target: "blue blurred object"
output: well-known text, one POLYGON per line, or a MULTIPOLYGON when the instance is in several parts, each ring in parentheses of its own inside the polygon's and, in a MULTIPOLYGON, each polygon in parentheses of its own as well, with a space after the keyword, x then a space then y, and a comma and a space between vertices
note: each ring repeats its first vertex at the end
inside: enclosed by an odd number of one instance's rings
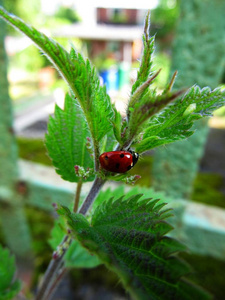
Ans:
POLYGON ((108 92, 115 91, 117 91, 119 87, 119 73, 117 68, 113 67, 112 68, 100 72, 100 76, 102 77, 103 81, 103 82, 106 86, 108 92))

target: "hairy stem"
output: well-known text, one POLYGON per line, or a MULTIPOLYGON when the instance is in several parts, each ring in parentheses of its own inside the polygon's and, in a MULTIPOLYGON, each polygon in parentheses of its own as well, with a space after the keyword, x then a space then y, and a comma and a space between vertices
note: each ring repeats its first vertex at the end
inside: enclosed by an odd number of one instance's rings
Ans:
POLYGON ((127 116, 129 121, 130 109, 130 108, 134 108, 136 103, 140 100, 143 94, 150 85, 154 79, 158 76, 162 69, 159 69, 158 71, 141 85, 137 88, 135 92, 131 95, 131 99, 130 99, 127 111, 127 116))
POLYGON ((97 176, 85 200, 82 205, 81 210, 80 208, 79 213, 85 215, 95 199, 106 180, 98 177, 97 176))
POLYGON ((132 137, 130 137, 130 139, 126 141, 123 145, 123 149, 129 149, 133 141, 134 136, 132 137))
POLYGON ((73 211, 76 212, 77 212, 79 204, 80 196, 81 191, 83 182, 80 180, 77 184, 76 193, 75 195, 75 199, 73 211))

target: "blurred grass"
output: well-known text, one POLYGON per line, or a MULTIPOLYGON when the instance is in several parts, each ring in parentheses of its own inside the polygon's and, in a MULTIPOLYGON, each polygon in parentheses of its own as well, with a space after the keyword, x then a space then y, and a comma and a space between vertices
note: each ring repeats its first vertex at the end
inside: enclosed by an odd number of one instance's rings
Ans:
POLYGON ((194 183, 193 191, 191 199, 194 201, 210 205, 214 205, 220 207, 225 208, 225 196, 220 190, 222 189, 223 185, 223 178, 220 174, 212 173, 198 173, 194 183))
POLYGON ((47 149, 45 148, 44 141, 41 139, 31 139, 23 137, 18 137, 17 140, 19 151, 19 156, 20 158, 50 166, 52 166, 52 163, 50 159, 47 154, 47 149))

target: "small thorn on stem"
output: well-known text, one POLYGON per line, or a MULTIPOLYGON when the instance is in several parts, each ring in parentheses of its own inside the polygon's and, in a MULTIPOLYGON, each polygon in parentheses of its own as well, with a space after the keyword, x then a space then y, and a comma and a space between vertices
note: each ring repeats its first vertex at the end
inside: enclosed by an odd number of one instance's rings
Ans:
POLYGON ((148 86, 157 76, 158 76, 162 69, 161 67, 155 74, 148 79, 146 83, 147 83, 148 86))
POLYGON ((178 73, 177 69, 174 73, 170 82, 167 90, 170 91, 171 91, 172 88, 175 81, 176 77, 178 73))

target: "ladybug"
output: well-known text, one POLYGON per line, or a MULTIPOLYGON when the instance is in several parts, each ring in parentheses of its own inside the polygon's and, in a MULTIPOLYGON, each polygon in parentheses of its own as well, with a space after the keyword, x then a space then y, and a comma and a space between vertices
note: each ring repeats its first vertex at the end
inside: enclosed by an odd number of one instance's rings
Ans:
POLYGON ((137 162, 139 157, 138 153, 137 153, 133 151, 113 151, 109 152, 106 152, 100 155, 99 160, 102 168, 108 171, 118 173, 124 173, 130 170, 137 162))

